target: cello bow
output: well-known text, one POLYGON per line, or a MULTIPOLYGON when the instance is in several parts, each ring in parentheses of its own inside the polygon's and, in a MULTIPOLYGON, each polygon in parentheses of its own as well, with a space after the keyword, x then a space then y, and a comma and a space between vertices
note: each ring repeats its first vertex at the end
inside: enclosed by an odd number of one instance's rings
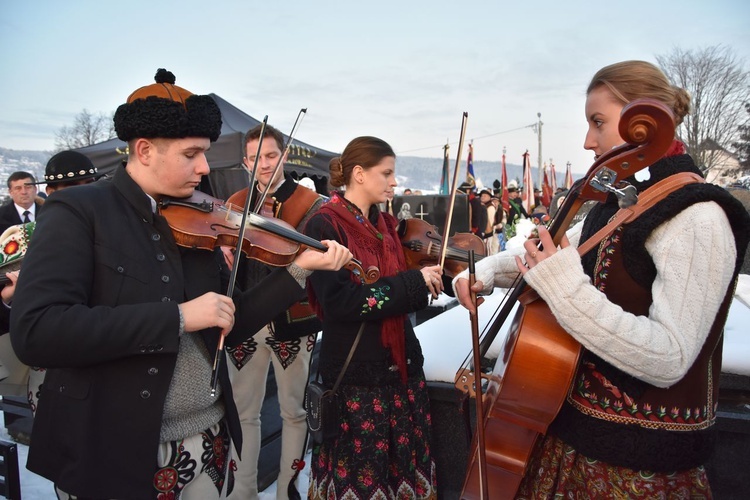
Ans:
MULTIPOLYGON (((476 415, 476 432, 473 439, 477 444, 477 452, 471 456, 478 462, 478 477, 476 481, 479 486, 480 499, 489 500, 489 494, 486 461, 486 450, 484 444, 484 412, 481 377, 474 377, 475 385, 468 392, 475 395, 476 415)), ((444 235, 438 256, 438 263, 443 269, 448 249, 448 243, 458 183, 458 175, 460 164, 461 153, 464 143, 468 113, 464 112, 462 116, 462 123, 449 203, 446 216, 444 235)), ((481 366, 481 358, 479 352, 479 337, 477 299, 476 294, 472 292, 471 297, 474 307, 474 312, 470 314, 471 329, 474 359, 474 368, 478 370, 481 366)), ((470 276, 470 286, 474 281, 475 256, 473 250, 468 250, 468 265, 470 276)))
MULTIPOLYGON (((480 486, 480 498, 483 500, 489 500, 489 495, 486 460, 486 454, 484 425, 484 404, 481 385, 482 381, 481 376, 474 378, 475 386, 476 429, 475 438, 478 444, 476 458, 478 466, 478 482, 480 486)), ((470 293, 472 303, 474 307, 474 311, 469 313, 470 317, 473 352, 473 361, 475 369, 481 366, 481 359, 479 349, 479 337, 477 297, 476 293, 472 291, 470 293)), ((470 290, 475 281, 475 259, 474 250, 469 250, 468 255, 469 284, 470 290)))

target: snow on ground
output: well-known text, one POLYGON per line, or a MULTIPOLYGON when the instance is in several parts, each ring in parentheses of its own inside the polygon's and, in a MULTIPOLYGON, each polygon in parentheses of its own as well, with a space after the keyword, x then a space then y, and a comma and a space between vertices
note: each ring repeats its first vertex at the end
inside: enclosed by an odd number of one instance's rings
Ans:
MULTIPOLYGON (((33 473, 27 470, 25 466, 28 454, 28 446, 19 444, 17 447, 20 473, 21 487, 21 492, 23 500, 56 500, 57 496, 54 492, 53 484, 48 480, 33 473)), ((298 489, 302 497, 305 499, 309 483, 309 465, 300 473, 298 481, 298 489)), ((264 491, 259 493, 259 500, 276 500, 276 483, 274 483, 264 491)), ((0 440, 12 442, 4 426, 0 425, 0 440)), ((311 459, 309 451, 305 460, 308 465, 311 459)))
MULTIPOLYGON (((57 498, 51 482, 27 470, 25 466, 28 453, 28 446, 19 444, 17 447, 21 486, 21 495, 24 500, 56 500, 57 498)), ((5 427, 0 424, 0 440, 9 442, 13 442, 9 436, 5 427)))

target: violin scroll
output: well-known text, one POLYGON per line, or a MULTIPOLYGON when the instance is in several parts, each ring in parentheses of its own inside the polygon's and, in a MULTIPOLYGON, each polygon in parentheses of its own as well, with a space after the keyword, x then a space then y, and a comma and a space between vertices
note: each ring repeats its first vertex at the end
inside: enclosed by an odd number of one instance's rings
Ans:
MULTIPOLYGON (((627 143, 634 145, 652 144, 656 141, 665 142, 667 149, 674 136, 675 124, 673 114, 666 105, 653 99, 642 98, 637 100, 623 108, 618 127, 620 135, 627 143)), ((655 148, 660 149, 659 144, 654 144, 655 148)))
POLYGON ((361 264, 357 261, 358 262, 351 262, 345 266, 349 270, 350 266, 357 269, 357 273, 361 272, 360 277, 365 284, 370 284, 376 282, 380 277, 380 273, 379 269, 375 266, 371 266, 366 269, 368 270, 362 270, 361 264))

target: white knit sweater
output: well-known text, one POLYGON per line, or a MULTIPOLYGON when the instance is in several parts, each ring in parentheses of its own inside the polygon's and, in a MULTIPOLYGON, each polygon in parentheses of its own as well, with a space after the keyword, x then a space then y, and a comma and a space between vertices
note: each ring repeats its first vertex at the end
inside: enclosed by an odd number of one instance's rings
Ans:
MULTIPOLYGON (((655 229, 646 241, 645 246, 653 260, 657 271, 652 287, 653 300, 648 317, 631 314, 609 301, 604 294, 595 288, 584 272, 576 248, 582 226, 581 222, 567 233, 572 246, 558 251, 526 273, 525 280, 547 303, 560 325, 586 348, 626 373, 658 387, 669 387, 685 375, 700 351, 731 281, 736 255, 734 237, 725 213, 715 202, 705 202, 690 206, 655 229)), ((523 248, 510 252, 502 252, 478 261, 475 278, 485 284, 484 293, 489 294, 494 286, 509 287, 518 274, 514 256, 524 254, 523 248)), ((465 271, 454 279, 469 278, 465 271)))

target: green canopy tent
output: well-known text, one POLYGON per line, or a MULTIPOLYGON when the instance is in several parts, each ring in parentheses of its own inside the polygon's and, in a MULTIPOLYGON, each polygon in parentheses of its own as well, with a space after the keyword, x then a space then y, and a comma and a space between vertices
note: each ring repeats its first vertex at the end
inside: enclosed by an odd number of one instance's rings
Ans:
MULTIPOLYGON (((221 199, 226 199, 235 192, 247 186, 249 180, 247 172, 242 165, 244 136, 247 131, 261 123, 254 118, 215 94, 209 94, 219 107, 222 115, 222 124, 221 135, 206 154, 212 172, 204 180, 201 190, 221 199)), ((313 179, 319 192, 325 193, 327 180, 329 173, 328 166, 331 159, 338 154, 320 149, 294 139, 284 170, 296 178, 309 177, 313 179)), ((116 138, 76 150, 89 157, 101 173, 109 174, 126 159, 126 144, 116 138)))

